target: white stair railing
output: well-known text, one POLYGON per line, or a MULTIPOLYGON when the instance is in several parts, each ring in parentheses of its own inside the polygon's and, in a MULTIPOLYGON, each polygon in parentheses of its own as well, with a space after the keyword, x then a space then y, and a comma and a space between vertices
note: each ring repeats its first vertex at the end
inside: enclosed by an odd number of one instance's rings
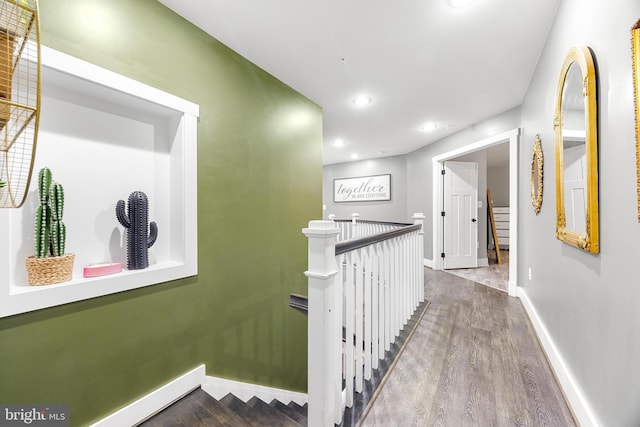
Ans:
POLYGON ((424 298, 423 249, 423 214, 415 214, 414 225, 386 225, 352 219, 349 227, 340 227, 341 221, 311 221, 303 231, 309 241, 308 295, 308 425, 325 427, 341 423, 345 408, 353 406, 354 394, 363 392, 364 380, 369 380, 402 329, 424 298), (365 236, 336 244, 338 237, 347 236, 365 236))
POLYGON ((350 220, 344 220, 336 219, 334 214, 329 214, 328 219, 335 222, 340 231, 337 237, 338 242, 355 239, 382 233, 383 232, 402 227, 408 224, 365 220, 359 220, 359 213, 353 213, 350 220))

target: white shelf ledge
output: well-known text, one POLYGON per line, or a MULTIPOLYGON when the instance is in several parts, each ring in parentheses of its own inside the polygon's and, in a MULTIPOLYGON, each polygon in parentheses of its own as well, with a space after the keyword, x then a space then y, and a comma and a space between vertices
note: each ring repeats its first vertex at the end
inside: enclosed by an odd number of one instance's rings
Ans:
POLYGON ((197 131, 198 105, 113 72, 46 47, 42 47, 42 107, 34 174, 44 165, 51 168, 54 179, 64 185, 66 198, 64 220, 67 226, 67 251, 77 255, 72 280, 59 285, 29 286, 26 279, 25 258, 33 253, 33 214, 37 205, 37 189, 33 179, 27 202, 19 209, 0 209, 0 317, 8 316, 197 275, 197 131), (126 234, 115 218, 115 205, 118 199, 126 200, 130 192, 136 190, 145 191, 149 197, 150 221, 156 221, 159 229, 158 239, 149 253, 150 268, 91 278, 82 277, 83 266, 100 262, 121 262, 126 266, 126 234))

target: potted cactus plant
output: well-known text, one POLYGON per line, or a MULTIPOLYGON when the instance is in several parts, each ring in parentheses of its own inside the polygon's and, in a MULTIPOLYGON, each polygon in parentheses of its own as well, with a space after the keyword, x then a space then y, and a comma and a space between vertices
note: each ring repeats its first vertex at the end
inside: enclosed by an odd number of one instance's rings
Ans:
POLYGON ((35 225, 35 256, 27 257, 26 264, 29 284, 35 286, 65 282, 71 279, 75 254, 65 254, 66 232, 66 226, 62 220, 64 207, 64 190, 61 184, 53 182, 51 171, 45 167, 40 170, 38 177, 38 192, 40 204, 36 212, 35 225))

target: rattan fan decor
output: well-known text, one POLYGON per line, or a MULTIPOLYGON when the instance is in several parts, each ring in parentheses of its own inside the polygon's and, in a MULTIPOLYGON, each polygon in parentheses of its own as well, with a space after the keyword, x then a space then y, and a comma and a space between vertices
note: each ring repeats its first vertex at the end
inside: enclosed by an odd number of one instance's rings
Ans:
POLYGON ((36 147, 39 120, 41 88, 40 77, 40 39, 37 0, 0 0, 0 208, 20 207, 25 201, 31 178, 36 147))

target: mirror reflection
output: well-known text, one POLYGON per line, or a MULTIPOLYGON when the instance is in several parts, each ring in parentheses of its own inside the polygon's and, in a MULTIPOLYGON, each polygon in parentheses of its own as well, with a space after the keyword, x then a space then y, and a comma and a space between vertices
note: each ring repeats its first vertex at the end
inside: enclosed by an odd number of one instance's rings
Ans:
POLYGON ((562 99, 562 116, 563 120, 562 127, 563 153, 563 181, 565 217, 565 230, 586 234, 586 179, 585 110, 583 92, 583 84, 582 73, 578 64, 573 62, 570 66, 566 76, 562 99))

